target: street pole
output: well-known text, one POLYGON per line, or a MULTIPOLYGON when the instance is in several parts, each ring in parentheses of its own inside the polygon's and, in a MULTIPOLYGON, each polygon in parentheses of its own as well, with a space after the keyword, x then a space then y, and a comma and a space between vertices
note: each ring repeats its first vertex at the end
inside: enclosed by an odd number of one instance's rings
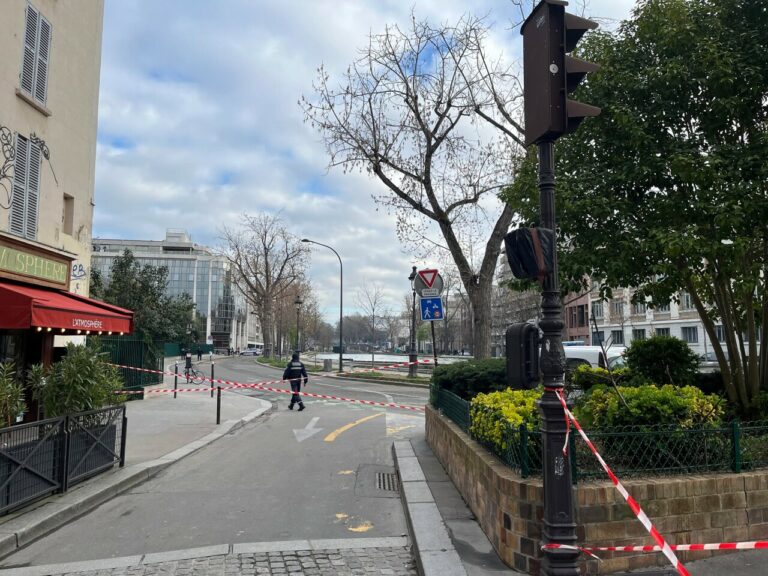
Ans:
POLYGON ((297 330, 296 339, 296 343, 295 352, 301 352, 300 345, 300 310, 303 302, 298 296, 294 303, 296 307, 296 332, 297 330))
MULTIPOLYGON (((556 393, 564 389, 565 357, 562 342, 562 331, 564 326, 557 265, 557 251, 554 247, 552 271, 544 278, 542 294, 542 318, 538 324, 543 332, 540 364, 545 392, 537 403, 540 414, 542 441, 544 497, 543 542, 573 545, 577 544, 576 525, 574 521, 573 492, 569 458, 562 453, 567 431, 566 417, 556 393)), ((539 162, 540 219, 542 227, 556 232, 554 153, 554 140, 549 140, 538 143, 539 162)), ((578 576, 580 572, 577 563, 579 552, 561 549, 545 549, 541 566, 544 576, 578 576)))
POLYGON ((340 297, 339 320, 339 365, 338 372, 343 373, 343 267, 342 260, 338 252, 330 246, 304 238, 300 242, 314 244, 327 248, 333 252, 339 260, 340 270, 340 297))
POLYGON ((410 342, 409 365, 409 377, 416 377, 418 368, 417 362, 418 358, 416 351, 416 339, 415 330, 416 318, 415 303, 416 297, 415 284, 416 272, 417 268, 413 265, 411 274, 408 277, 411 283, 412 293, 412 308, 411 321, 410 342))

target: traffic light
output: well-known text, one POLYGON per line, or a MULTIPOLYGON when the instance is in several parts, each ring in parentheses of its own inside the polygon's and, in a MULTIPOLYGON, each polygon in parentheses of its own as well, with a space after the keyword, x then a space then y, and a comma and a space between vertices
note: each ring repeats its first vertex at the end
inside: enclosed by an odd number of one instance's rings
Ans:
POLYGON ((536 387, 540 381, 539 370, 539 330, 535 325, 528 323, 518 323, 510 326, 506 332, 506 353, 507 385, 514 389, 531 389, 536 387))
POLYGON ((521 31, 524 37, 524 85, 525 139, 526 145, 545 140, 554 140, 563 134, 575 131, 584 118, 600 115, 600 108, 568 99, 568 94, 572 93, 587 74, 599 69, 599 65, 566 55, 573 50, 585 31, 597 28, 598 23, 564 12, 567 2, 559 0, 542 0, 523 24, 521 31))

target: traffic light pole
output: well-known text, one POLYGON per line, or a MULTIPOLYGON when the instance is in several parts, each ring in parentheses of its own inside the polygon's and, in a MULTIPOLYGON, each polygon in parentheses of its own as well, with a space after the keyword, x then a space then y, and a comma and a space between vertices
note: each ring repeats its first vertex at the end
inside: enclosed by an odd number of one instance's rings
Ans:
MULTIPOLYGON (((564 411, 556 393, 564 389, 565 359, 561 336, 564 324, 558 274, 556 249, 553 255, 552 271, 544 278, 542 294, 542 318, 538 324, 543 332, 540 363, 545 391, 538 403, 541 424, 544 492, 544 524, 542 537, 543 543, 577 545, 576 526, 574 519, 573 493, 569 458, 563 454, 567 428, 564 411)), ((539 161, 540 227, 556 231, 554 149, 554 140, 545 140, 538 143, 539 161)), ((544 576, 578 576, 580 572, 577 563, 579 552, 561 549, 546 549, 543 554, 541 569, 544 576)))

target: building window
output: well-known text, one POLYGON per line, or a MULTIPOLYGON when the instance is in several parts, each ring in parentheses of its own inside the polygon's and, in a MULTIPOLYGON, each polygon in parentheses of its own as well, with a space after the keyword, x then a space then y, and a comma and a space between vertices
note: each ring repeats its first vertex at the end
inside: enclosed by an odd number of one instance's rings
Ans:
POLYGON ((592 302, 592 312, 593 316, 597 319, 601 319, 604 317, 603 306, 603 302, 597 300, 592 302))
POLYGON ((592 341, 593 345, 598 345, 604 342, 604 331, 598 331, 592 333, 592 341))
POLYGON ((681 330, 682 338, 685 342, 690 343, 698 343, 698 332, 697 327, 682 327, 681 330))
POLYGON ((624 335, 623 330, 611 330, 611 340, 612 344, 617 345, 624 345, 624 335))
POLYGON ((680 304, 681 310, 694 310, 695 308, 692 298, 690 293, 686 292, 681 292, 680 304))
POLYGON ((27 5, 25 34, 24 39, 24 49, 20 82, 21 90, 43 106, 46 104, 47 94, 48 69, 49 65, 52 34, 51 24, 31 5, 27 5))
POLYGON ((13 234, 30 239, 36 239, 38 216, 38 209, 41 157, 40 148, 25 137, 17 134, 16 141, 13 188, 9 219, 9 230, 13 234))
POLYGON ((587 306, 585 305, 579 305, 577 308, 577 318, 578 326, 581 327, 587 326, 587 310, 586 312, 587 306))
POLYGON ((671 335, 670 330, 670 328, 658 328, 654 329, 655 336, 669 336, 671 335))
POLYGON ((611 318, 622 318, 624 311, 624 301, 616 299, 611 301, 611 318))
POLYGON ((644 340, 646 337, 646 333, 645 329, 633 329, 632 332, 632 339, 633 341, 638 340, 644 340))
POLYGON ((646 305, 643 301, 642 303, 633 303, 632 306, 632 314, 635 315, 644 315, 646 311, 646 305))
POLYGON ((725 334, 724 327, 721 325, 716 325, 715 327, 715 331, 716 337, 718 342, 725 342, 725 334))
POLYGON ((74 197, 64 193, 63 200, 62 230, 65 234, 72 235, 74 226, 74 197))
POLYGON ((670 312, 670 307, 669 302, 664 303, 666 304, 659 304, 658 306, 654 306, 654 310, 657 312, 662 313, 666 313, 670 312))

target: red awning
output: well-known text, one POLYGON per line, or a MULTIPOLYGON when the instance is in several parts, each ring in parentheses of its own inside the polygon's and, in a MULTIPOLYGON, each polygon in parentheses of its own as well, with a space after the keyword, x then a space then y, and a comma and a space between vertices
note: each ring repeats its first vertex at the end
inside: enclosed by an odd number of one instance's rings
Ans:
POLYGON ((133 329, 133 312, 115 306, 67 292, 46 288, 0 282, 0 329, 23 329, 33 327, 64 329, 69 333, 75 331, 130 333, 133 329))

